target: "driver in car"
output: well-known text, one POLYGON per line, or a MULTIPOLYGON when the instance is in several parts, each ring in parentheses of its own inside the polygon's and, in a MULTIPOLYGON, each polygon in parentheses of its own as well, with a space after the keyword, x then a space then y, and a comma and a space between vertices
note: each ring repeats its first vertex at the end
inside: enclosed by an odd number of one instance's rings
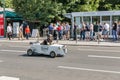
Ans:
POLYGON ((47 36, 47 40, 46 38, 42 43, 44 45, 51 45, 52 44, 53 36, 50 34, 48 34, 47 36))

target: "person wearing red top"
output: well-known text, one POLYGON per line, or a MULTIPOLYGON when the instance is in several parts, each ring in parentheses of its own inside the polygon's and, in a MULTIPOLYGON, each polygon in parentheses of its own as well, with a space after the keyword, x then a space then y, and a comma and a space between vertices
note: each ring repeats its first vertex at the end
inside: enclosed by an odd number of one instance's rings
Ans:
POLYGON ((25 29, 25 33, 27 41, 29 39, 30 31, 29 25, 28 24, 26 28, 25 29))
POLYGON ((63 39, 62 38, 62 25, 63 24, 59 25, 57 29, 58 33, 59 40, 63 39))

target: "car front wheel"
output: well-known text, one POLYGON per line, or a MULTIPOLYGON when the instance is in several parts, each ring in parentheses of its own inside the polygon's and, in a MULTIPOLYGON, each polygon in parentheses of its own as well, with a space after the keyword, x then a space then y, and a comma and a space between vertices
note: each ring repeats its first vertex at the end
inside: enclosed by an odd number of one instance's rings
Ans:
POLYGON ((33 54, 33 51, 30 49, 27 50, 27 55, 30 56, 34 55, 33 54))
POLYGON ((52 51, 51 53, 50 51, 50 56, 51 58, 55 58, 56 57, 56 53, 52 51))

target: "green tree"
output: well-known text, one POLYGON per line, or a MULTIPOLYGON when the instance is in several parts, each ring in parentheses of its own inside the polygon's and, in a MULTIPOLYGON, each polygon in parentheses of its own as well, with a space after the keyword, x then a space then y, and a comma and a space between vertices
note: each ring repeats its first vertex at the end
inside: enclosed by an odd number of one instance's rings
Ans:
POLYGON ((59 3, 63 3, 63 5, 64 9, 68 12, 74 12, 87 11, 96 11, 99 6, 99 4, 101 0, 57 0, 55 1, 59 3))
POLYGON ((98 8, 98 10, 104 11, 107 10, 120 10, 120 0, 101 0, 99 5, 100 5, 98 8))
POLYGON ((4 5, 4 1, 5 3, 5 7, 8 8, 13 8, 12 1, 14 0, 0 0, 0 6, 3 7, 4 5))
POLYGON ((8 8, 13 8, 13 6, 12 2, 13 0, 5 0, 5 7, 8 8))
MULTIPOLYGON (((63 16, 65 13, 78 12, 87 11, 91 11, 108 10, 119 10, 120 8, 120 0, 9 0, 12 1, 14 9, 15 9, 15 11, 22 15, 24 18, 24 19, 32 21, 39 20, 41 21, 41 24, 47 24, 53 20, 54 20, 54 18, 61 20, 65 17, 63 16)), ((10 4, 10 2, 7 3, 10 4)))
POLYGON ((56 17, 60 18, 59 15, 61 15, 61 8, 62 4, 61 3, 57 3, 50 0, 14 0, 13 3, 13 5, 15 9, 15 11, 19 13, 19 14, 23 14, 21 15, 25 18, 24 19, 32 21, 39 20, 40 20, 41 24, 48 24, 50 22, 56 17))
POLYGON ((4 0, 0 0, 0 7, 3 7, 4 3, 4 0))

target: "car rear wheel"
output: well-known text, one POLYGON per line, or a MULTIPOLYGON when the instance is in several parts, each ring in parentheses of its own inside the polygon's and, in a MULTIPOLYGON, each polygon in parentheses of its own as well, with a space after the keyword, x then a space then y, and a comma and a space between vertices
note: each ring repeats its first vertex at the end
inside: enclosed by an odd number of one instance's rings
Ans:
POLYGON ((50 56, 51 58, 55 58, 56 57, 56 53, 52 51, 51 53, 50 51, 50 56))
POLYGON ((27 50, 27 55, 30 56, 34 55, 33 54, 33 51, 30 49, 27 50))

